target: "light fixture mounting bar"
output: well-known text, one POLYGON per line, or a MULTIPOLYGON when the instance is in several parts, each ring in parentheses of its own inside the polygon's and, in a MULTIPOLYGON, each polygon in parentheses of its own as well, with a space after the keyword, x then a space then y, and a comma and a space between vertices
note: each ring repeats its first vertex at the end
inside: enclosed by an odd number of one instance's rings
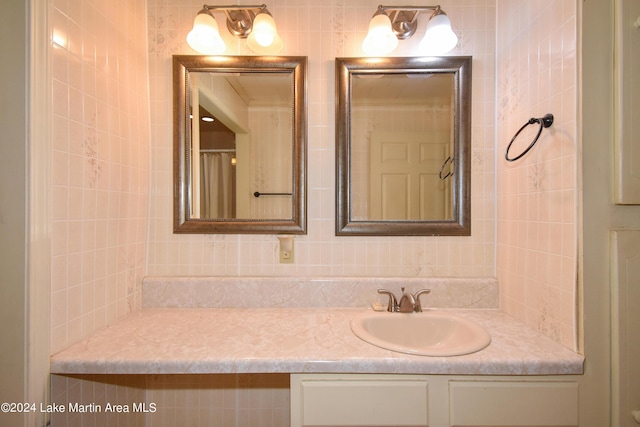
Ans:
POLYGON ((429 11, 433 12, 432 15, 438 14, 441 10, 440 5, 430 6, 391 6, 379 5, 376 14, 381 13, 385 13, 388 15, 391 22, 393 32, 399 40, 409 39, 415 32, 418 24, 417 17, 420 12, 425 12, 429 11))
POLYGON ((423 11, 434 11, 442 8, 440 5, 430 6, 391 6, 379 5, 378 8, 384 11, 398 10, 398 11, 402 10, 407 11, 414 11, 418 12, 423 11))
POLYGON ((253 21, 257 12, 268 13, 266 4, 258 5, 207 5, 203 5, 203 9, 212 12, 218 11, 220 12, 224 12, 227 18, 226 23, 228 31, 233 35, 239 38, 247 38, 252 30, 253 21))
POLYGON ((258 5, 208 5, 204 4, 203 8, 211 10, 224 11, 232 11, 253 10, 261 10, 267 8, 266 4, 258 5))

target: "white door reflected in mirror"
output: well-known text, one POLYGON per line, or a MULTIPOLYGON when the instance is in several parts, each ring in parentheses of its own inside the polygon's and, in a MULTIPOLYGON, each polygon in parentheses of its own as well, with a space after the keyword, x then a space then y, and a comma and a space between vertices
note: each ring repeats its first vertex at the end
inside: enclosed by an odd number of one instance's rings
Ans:
POLYGON ((337 58, 336 70, 338 102, 336 129, 337 166, 336 235, 470 235, 470 207, 471 57, 445 57, 407 58, 395 57, 372 60, 365 58, 337 58))

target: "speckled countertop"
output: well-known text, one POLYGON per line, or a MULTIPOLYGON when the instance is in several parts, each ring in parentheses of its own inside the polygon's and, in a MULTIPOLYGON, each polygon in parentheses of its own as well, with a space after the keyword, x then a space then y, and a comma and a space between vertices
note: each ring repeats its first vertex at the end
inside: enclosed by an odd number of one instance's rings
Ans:
POLYGON ((490 375, 553 375, 582 374, 584 357, 543 336, 498 310, 447 310, 477 322, 488 330, 492 338, 491 344, 481 351, 463 356, 445 357, 416 356, 380 349, 357 338, 350 329, 350 320, 365 310, 360 308, 151 308, 137 311, 123 320, 52 356, 50 372, 58 374, 140 374, 257 373, 384 373, 490 375))

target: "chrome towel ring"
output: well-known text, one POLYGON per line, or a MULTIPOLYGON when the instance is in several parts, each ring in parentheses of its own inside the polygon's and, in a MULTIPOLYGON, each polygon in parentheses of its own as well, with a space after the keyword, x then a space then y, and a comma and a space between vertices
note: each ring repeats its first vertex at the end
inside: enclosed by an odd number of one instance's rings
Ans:
POLYGON ((554 118, 553 114, 548 113, 541 118, 532 118, 519 129, 510 142, 506 150, 505 155, 505 159, 510 162, 517 160, 524 156, 536 143, 542 132, 543 128, 548 128, 553 124, 554 118), (512 145, 519 135, 526 127, 535 123, 539 123, 540 125, 539 129, 535 137, 527 148, 521 153, 515 157, 509 157, 509 152, 512 145))

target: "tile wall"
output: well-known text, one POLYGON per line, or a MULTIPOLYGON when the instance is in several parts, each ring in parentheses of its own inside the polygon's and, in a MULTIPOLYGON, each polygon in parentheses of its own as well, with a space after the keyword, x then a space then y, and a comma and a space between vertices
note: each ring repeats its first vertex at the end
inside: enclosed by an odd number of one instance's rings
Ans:
POLYGON ((149 376, 147 380, 147 402, 156 404, 158 412, 146 414, 146 426, 171 427, 182 425, 195 426, 276 427, 284 427, 290 424, 289 376, 285 374, 264 374, 260 375, 239 374, 235 375, 165 375, 149 376))
POLYGON ((118 426, 137 427, 215 426, 232 427, 287 427, 290 423, 289 375, 283 374, 231 374, 191 375, 52 375, 52 403, 55 408, 65 407, 64 411, 53 411, 50 424, 54 427, 118 426))
POLYGON ((49 51, 51 73, 52 195, 52 317, 51 321, 53 353, 84 337, 139 307, 141 280, 145 271, 149 168, 149 109, 146 37, 146 0, 87 1, 49 0, 49 24, 52 42, 49 51))
MULTIPOLYGON (((495 47, 495 6, 486 0, 446 1, 440 4, 448 14, 461 41, 451 55, 473 55, 472 206, 472 237, 335 237, 334 232, 335 176, 334 157, 334 58, 342 56, 363 56, 360 45, 379 2, 372 0, 346 1, 274 0, 267 3, 285 43, 282 55, 306 55, 309 60, 308 91, 308 236, 295 236, 295 264, 278 264, 276 235, 173 235, 172 230, 172 116, 171 54, 196 54, 186 45, 185 38, 202 3, 195 0, 148 0, 152 157, 148 275, 274 276, 425 277, 495 277, 495 188, 494 157, 495 125, 494 53, 495 47)), ((223 17, 215 15, 228 48, 226 54, 253 55, 244 43, 231 37, 224 28, 223 17)), ((420 37, 401 42, 394 56, 412 55, 420 37)), ((427 19, 422 19, 419 31, 423 31, 427 19)))
MULTIPOLYGON (((214 235, 173 235, 172 230, 172 180, 171 54, 193 54, 183 40, 201 3, 194 0, 117 0, 108 2, 49 0, 52 43, 50 52, 52 80, 52 272, 52 353, 139 307, 142 275, 422 277, 499 277, 503 308, 568 346, 573 347, 575 307, 576 214, 577 205, 576 1, 558 0, 548 2, 467 0, 441 2, 461 40, 453 55, 473 55, 472 204, 472 237, 359 238, 334 236, 334 57, 363 55, 359 46, 378 1, 369 0, 349 1, 274 0, 268 4, 286 44, 282 54, 309 56, 309 235, 296 237, 296 264, 278 265, 276 236, 214 235), (507 165, 501 158, 507 141, 527 118, 549 112, 556 114, 556 122, 526 159, 507 165)), ((157 377, 130 385, 122 378, 114 387, 130 399, 184 399, 195 379, 157 377)), ((85 387, 91 402, 112 401, 110 388, 99 378, 57 378, 52 389, 68 401, 78 401, 75 391, 85 387)), ((288 394, 264 396, 272 400, 268 408, 273 425, 284 425, 277 408, 288 406, 288 394)), ((252 55, 244 45, 224 33, 230 54, 252 55)), ((418 39, 401 42, 394 56, 410 55, 418 39)), ((215 389, 222 382, 205 379, 196 389, 215 389)), ((141 423, 136 415, 126 422, 141 423)), ((214 395, 201 392, 197 399, 214 395)), ((247 399, 262 395, 256 390, 247 399)), ((59 425, 74 425, 68 419, 59 425)))
POLYGON ((81 375, 75 376, 51 375, 51 403, 54 408, 64 408, 64 410, 56 409, 51 413, 51 426, 56 427, 116 426, 139 427, 147 426, 144 412, 134 409, 134 405, 138 408, 146 407, 147 402, 145 389, 147 382, 146 376, 140 375, 81 375))
MULTIPOLYGON (((499 0, 497 4, 497 170, 498 174, 497 243, 497 275, 500 286, 500 308, 570 348, 576 349, 576 290, 578 186, 579 142, 577 135, 578 106, 577 65, 577 2, 573 0, 558 0, 542 2, 499 0), (505 149, 515 133, 532 117, 541 117, 548 112, 554 114, 555 120, 551 128, 544 130, 538 142, 527 155, 511 163, 504 159, 505 149)), ((526 147, 534 135, 528 134, 514 142, 511 158, 526 147)))

